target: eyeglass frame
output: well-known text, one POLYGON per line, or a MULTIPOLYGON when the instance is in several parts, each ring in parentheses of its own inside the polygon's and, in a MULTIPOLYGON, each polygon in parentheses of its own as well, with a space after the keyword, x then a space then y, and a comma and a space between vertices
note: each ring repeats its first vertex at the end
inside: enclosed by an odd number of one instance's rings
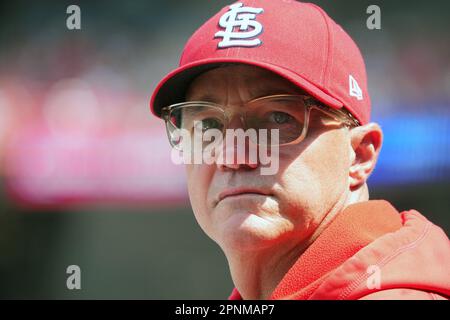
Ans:
MULTIPOLYGON (((361 126, 360 122, 344 107, 340 109, 331 108, 314 98, 308 95, 292 94, 278 94, 276 95, 271 95, 259 97, 248 101, 242 104, 243 106, 263 100, 274 98, 284 98, 302 97, 305 104, 305 121, 301 133, 297 139, 287 143, 279 144, 279 146, 283 146, 297 144, 304 140, 307 136, 309 125, 309 121, 311 109, 315 109, 333 118, 349 128, 361 126)), ((203 106, 213 107, 222 111, 227 122, 228 123, 224 123, 224 129, 221 131, 224 133, 229 122, 229 118, 225 111, 224 106, 213 102, 203 101, 187 101, 179 103, 175 103, 161 109, 161 118, 165 121, 167 134, 169 135, 169 141, 172 147, 177 148, 172 143, 170 136, 168 125, 171 112, 176 108, 189 106, 192 104, 203 106)), ((242 118, 242 112, 241 113, 241 120, 242 118)))

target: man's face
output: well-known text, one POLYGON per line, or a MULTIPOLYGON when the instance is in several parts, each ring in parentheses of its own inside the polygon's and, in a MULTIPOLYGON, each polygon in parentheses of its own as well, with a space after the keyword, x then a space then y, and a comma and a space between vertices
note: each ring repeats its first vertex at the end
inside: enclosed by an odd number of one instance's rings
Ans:
MULTIPOLYGON (((309 131, 305 139, 298 144, 279 147, 279 171, 273 175, 261 175, 258 166, 240 165, 224 165, 192 164, 186 165, 190 199, 196 219, 205 233, 221 246, 225 253, 229 250, 255 250, 267 248, 285 242, 294 247, 310 237, 330 210, 341 200, 349 195, 349 174, 351 145, 348 130, 341 126, 327 126, 322 122, 324 115, 318 111, 311 111, 309 131)), ((208 100, 221 104, 225 109, 238 106, 257 97, 278 94, 301 94, 298 88, 286 80, 268 71, 250 66, 237 65, 218 68, 204 73, 193 81, 187 93, 187 100, 208 100)))

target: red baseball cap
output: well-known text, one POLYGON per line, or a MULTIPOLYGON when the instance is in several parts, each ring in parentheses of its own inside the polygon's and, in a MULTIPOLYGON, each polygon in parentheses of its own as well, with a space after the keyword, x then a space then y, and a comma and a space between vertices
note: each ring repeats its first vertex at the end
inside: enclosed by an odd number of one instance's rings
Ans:
POLYGON ((363 58, 357 46, 348 34, 319 7, 313 4, 287 0, 244 0, 225 7, 200 27, 191 37, 185 46, 180 60, 179 67, 165 76, 157 86, 151 98, 150 107, 153 113, 159 117, 161 108, 184 100, 187 87, 194 78, 204 72, 225 63, 236 63, 257 66, 273 72, 290 81, 324 104, 337 109, 344 107, 362 124, 369 123, 371 105, 367 87, 367 77, 363 58))

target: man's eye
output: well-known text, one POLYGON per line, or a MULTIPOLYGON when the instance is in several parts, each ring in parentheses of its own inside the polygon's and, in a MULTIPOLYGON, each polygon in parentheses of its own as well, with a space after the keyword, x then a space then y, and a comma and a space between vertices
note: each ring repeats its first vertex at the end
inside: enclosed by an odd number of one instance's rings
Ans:
POLYGON ((222 128, 222 123, 218 120, 214 118, 208 118, 197 122, 195 126, 196 128, 200 129, 200 125, 203 131, 205 131, 209 129, 217 129, 221 130, 222 128))
POLYGON ((275 123, 278 124, 285 124, 290 122, 294 120, 293 117, 286 113, 282 112, 272 112, 269 117, 270 121, 275 123))

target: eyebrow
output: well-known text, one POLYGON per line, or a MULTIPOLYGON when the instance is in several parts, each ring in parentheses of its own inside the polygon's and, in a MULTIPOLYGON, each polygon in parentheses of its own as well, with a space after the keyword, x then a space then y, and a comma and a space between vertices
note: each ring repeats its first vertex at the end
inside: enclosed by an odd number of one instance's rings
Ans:
POLYGON ((219 104, 220 102, 218 98, 210 94, 204 94, 194 99, 185 99, 188 101, 204 101, 211 102, 219 104))
MULTIPOLYGON (((256 90, 250 90, 250 95, 253 97, 249 100, 251 100, 267 96, 282 94, 306 94, 306 93, 300 90, 278 89, 268 89, 263 91, 255 89, 256 90)), ((220 105, 220 101, 219 97, 206 93, 204 94, 199 96, 194 99, 190 99, 190 101, 203 101, 212 102, 220 105)))

